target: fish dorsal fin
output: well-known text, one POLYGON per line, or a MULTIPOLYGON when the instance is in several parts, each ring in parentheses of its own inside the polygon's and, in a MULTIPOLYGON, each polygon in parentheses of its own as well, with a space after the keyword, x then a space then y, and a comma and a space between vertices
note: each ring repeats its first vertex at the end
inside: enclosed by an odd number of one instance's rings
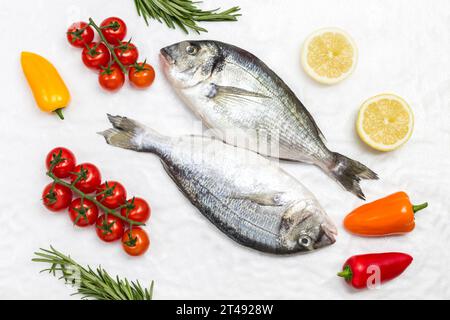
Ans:
POLYGON ((211 82, 210 88, 206 96, 209 98, 217 99, 229 97, 237 98, 241 97, 242 98, 247 98, 251 97, 269 99, 270 97, 263 94, 236 87, 230 86, 222 86, 212 83, 211 82))
POLYGON ((282 192, 266 192, 264 193, 256 193, 240 194, 236 194, 232 196, 232 198, 237 199, 242 199, 251 201, 258 204, 262 206, 282 206, 286 204, 286 202, 283 198, 284 193, 282 192))

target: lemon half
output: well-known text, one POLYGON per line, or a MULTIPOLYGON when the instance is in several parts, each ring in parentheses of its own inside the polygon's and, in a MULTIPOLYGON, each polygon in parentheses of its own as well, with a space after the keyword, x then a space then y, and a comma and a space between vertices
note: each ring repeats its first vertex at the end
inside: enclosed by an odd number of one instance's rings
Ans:
POLYGON ((382 151, 388 151, 395 150, 408 141, 412 133, 414 125, 414 118, 413 113, 407 102, 397 95, 391 94, 380 94, 365 101, 362 105, 359 112, 356 125, 357 131, 361 139, 367 144, 377 150, 382 151))
POLYGON ((347 78, 353 71, 356 65, 358 55, 356 46, 351 36, 344 31, 337 28, 326 28, 315 31, 307 38, 303 46, 301 59, 303 67, 307 74, 317 81, 324 84, 335 84, 347 78))

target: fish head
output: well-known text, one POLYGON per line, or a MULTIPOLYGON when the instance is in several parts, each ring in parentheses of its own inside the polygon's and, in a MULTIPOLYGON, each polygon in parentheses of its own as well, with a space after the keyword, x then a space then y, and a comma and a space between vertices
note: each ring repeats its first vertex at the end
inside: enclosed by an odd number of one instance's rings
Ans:
POLYGON ((321 248, 333 244, 336 240, 337 230, 333 223, 315 200, 308 204, 303 201, 294 204, 286 210, 287 211, 283 214, 280 231, 281 241, 284 250, 289 251, 309 251, 321 248))
POLYGON ((180 89, 192 87, 204 81, 210 77, 221 60, 221 55, 219 46, 213 41, 184 41, 165 47, 160 50, 160 59, 166 76, 173 86, 180 89))

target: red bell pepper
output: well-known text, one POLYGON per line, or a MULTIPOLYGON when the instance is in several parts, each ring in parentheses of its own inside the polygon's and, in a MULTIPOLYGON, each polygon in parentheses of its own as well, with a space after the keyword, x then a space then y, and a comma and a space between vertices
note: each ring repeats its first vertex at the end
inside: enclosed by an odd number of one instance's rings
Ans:
POLYGON ((390 252, 386 253, 382 253, 358 255, 352 256, 344 263, 342 271, 338 273, 338 276, 343 277, 349 285, 358 289, 369 288, 373 288, 384 282, 392 279, 398 276, 409 266, 413 259, 410 255, 396 252, 390 252))

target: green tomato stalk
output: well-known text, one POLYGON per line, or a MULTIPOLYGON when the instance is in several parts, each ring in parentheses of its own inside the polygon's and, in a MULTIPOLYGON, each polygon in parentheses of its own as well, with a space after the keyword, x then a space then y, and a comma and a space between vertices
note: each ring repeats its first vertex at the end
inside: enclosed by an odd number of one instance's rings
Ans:
POLYGON ((114 60, 120 68, 125 75, 127 71, 127 69, 120 61, 114 51, 114 46, 109 43, 106 39, 101 31, 100 27, 94 22, 92 18, 89 18, 89 25, 90 25, 95 29, 99 36, 101 40, 106 46, 110 52, 114 60))
POLYGON ((100 209, 105 213, 105 217, 110 214, 120 219, 129 224, 131 230, 133 226, 142 226, 146 224, 128 218, 128 212, 134 208, 134 197, 130 204, 127 202, 121 206, 115 209, 111 209, 105 206, 100 202, 96 198, 97 195, 104 195, 106 196, 112 193, 115 187, 115 186, 108 187, 104 190, 96 194, 96 196, 91 196, 85 193, 78 189, 75 185, 81 180, 85 179, 87 174, 87 170, 83 168, 77 173, 73 173, 76 175, 76 179, 71 183, 57 177, 52 172, 55 166, 65 159, 62 158, 62 152, 61 149, 57 155, 53 155, 48 172, 46 173, 54 182, 54 184, 59 184, 68 188, 74 193, 78 195, 82 200, 86 199, 92 202, 100 209), (127 208, 127 213, 126 217, 122 216, 120 212, 122 208, 127 208))

